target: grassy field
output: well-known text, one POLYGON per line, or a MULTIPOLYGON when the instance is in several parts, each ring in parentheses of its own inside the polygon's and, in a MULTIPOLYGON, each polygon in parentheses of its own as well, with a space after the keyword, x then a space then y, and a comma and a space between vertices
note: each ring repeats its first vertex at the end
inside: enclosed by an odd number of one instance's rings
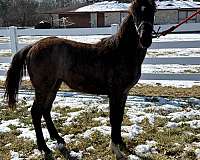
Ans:
MULTIPOLYGON (((142 159, 149 160, 194 160, 200 158, 200 100, 197 98, 191 98, 187 96, 199 96, 199 89, 197 85, 189 90, 176 89, 172 87, 162 88, 158 86, 156 88, 151 86, 138 86, 131 90, 130 94, 135 96, 131 96, 127 101, 122 129, 122 134, 127 146, 125 153, 130 160, 142 159), (166 97, 160 97, 161 92, 166 97), (177 96, 186 98, 174 98, 177 96), (149 96, 138 96, 144 94, 149 96)), ((56 99, 52 112, 52 116, 55 124, 59 132, 65 140, 68 148, 71 152, 71 155, 78 159, 91 160, 101 159, 104 160, 114 160, 115 158, 111 152, 109 147, 110 137, 110 132, 108 100, 106 97, 88 97, 84 98, 76 97, 69 97, 61 96, 56 99)), ((38 152, 36 147, 34 130, 31 122, 30 109, 33 97, 28 95, 20 95, 18 105, 15 111, 8 110, 1 96, 0 111, 0 157, 6 160, 12 159, 42 159, 42 155, 38 152)), ((42 124, 48 146, 53 150, 55 159, 64 159, 56 148, 56 142, 49 139, 44 121, 42 124)), ((31 88, 28 82, 24 82, 23 88, 31 88)), ((66 86, 62 85, 62 90, 69 90, 66 86)))

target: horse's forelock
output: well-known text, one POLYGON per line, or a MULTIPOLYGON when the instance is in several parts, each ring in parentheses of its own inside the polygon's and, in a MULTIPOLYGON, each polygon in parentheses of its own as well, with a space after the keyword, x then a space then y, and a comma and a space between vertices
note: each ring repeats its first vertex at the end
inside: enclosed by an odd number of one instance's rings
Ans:
POLYGON ((148 3, 149 5, 150 6, 155 9, 156 9, 156 5, 155 0, 133 0, 130 7, 129 8, 129 12, 131 12, 132 13, 136 7, 142 6, 144 4, 145 6, 145 3, 148 3))

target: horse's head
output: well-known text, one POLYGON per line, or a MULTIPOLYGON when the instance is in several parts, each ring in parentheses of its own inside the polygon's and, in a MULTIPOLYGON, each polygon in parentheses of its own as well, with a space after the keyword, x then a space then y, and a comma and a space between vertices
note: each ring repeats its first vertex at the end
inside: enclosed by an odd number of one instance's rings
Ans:
POLYGON ((150 46, 152 42, 152 36, 154 20, 154 16, 156 9, 156 7, 155 0, 133 0, 132 4, 129 10, 134 19, 135 25, 137 29, 140 39, 140 44, 142 48, 146 48, 150 47, 150 46))

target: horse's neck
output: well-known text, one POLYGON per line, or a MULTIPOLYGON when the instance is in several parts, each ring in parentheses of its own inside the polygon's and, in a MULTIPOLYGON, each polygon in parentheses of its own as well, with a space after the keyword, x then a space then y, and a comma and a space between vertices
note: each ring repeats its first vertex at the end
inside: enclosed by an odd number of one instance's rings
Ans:
POLYGON ((136 47, 138 46, 138 42, 139 36, 135 26, 134 21, 131 15, 128 15, 124 20, 121 26, 120 27, 118 32, 117 35, 120 45, 121 44, 126 45, 123 47, 132 47, 130 48, 136 47))
POLYGON ((128 54, 129 57, 133 57, 135 61, 138 65, 141 65, 146 55, 147 50, 145 49, 140 48, 139 43, 139 35, 137 29, 136 29, 134 21, 131 15, 128 15, 125 19, 120 27, 119 32, 117 34, 119 44, 123 51, 126 51, 123 53, 128 54))

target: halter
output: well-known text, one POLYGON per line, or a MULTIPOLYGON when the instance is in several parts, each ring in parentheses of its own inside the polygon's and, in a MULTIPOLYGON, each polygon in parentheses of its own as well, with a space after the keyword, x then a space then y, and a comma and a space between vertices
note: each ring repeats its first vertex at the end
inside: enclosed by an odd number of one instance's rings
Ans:
MULTIPOLYGON (((144 26, 146 24, 153 28, 153 24, 147 21, 142 21, 139 25, 138 27, 135 23, 135 25, 138 35, 140 35, 140 30, 143 24, 144 26)), ((146 49, 142 44, 140 40, 139 41, 139 47, 145 49, 146 49)))
POLYGON ((140 30, 143 24, 144 26, 146 24, 153 28, 153 24, 147 21, 142 21, 139 25, 138 27, 135 23, 135 25, 136 29, 139 35, 140 31, 140 30))

